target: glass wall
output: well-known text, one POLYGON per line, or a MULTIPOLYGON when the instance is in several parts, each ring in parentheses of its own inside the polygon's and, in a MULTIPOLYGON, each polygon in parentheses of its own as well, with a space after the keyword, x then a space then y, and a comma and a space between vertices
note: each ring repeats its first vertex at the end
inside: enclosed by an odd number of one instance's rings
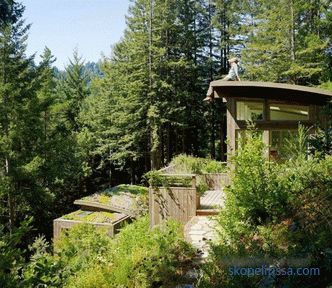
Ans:
POLYGON ((270 104, 269 106, 270 116, 270 120, 283 120, 298 121, 309 120, 309 106, 294 105, 280 104, 270 104))
POLYGON ((253 120, 251 121, 259 120, 263 120, 263 108, 264 104, 263 102, 245 101, 237 101, 236 104, 236 116, 237 120, 253 120))

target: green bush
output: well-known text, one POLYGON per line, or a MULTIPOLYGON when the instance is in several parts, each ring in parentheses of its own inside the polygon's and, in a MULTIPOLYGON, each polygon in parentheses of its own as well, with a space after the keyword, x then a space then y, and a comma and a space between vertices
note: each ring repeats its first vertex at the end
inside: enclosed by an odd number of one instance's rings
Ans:
POLYGON ((164 174, 162 172, 155 170, 151 170, 144 175, 145 178, 148 182, 151 187, 162 187, 160 186, 167 187, 191 187, 192 185, 192 177, 184 176, 180 175, 176 176, 164 174))
POLYGON ((22 286, 22 284, 20 272, 25 266, 24 256, 26 255, 26 251, 20 247, 20 245, 25 236, 31 229, 32 218, 30 218, 21 222, 20 227, 12 230, 10 235, 6 230, 4 226, 0 225, 0 287, 9 288, 14 288, 22 286))
POLYGON ((44 237, 40 237, 34 240, 34 243, 28 248, 32 254, 30 261, 23 271, 23 278, 22 287, 46 287, 50 288, 61 287, 63 286, 63 278, 65 270, 62 263, 61 259, 56 258, 50 253, 50 249, 49 244, 44 237))
POLYGON ((221 173, 226 172, 226 167, 225 163, 210 159, 206 158, 200 158, 187 155, 183 154, 180 154, 172 159, 171 164, 169 165, 174 166, 175 172, 173 173, 191 173, 195 174, 216 173, 221 173))
POLYGON ((332 263, 332 157, 328 156, 322 160, 314 157, 306 160, 301 153, 292 153, 298 156, 283 163, 269 163, 264 156, 265 147, 255 132, 250 132, 247 138, 247 143, 238 150, 233 160, 234 168, 231 186, 226 191, 226 207, 220 214, 218 218, 218 224, 219 239, 212 247, 212 252, 208 263, 203 268, 203 276, 199 283, 198 287, 259 287, 274 287, 325 287, 332 283, 331 271, 332 263), (258 259, 272 259, 270 265, 278 265, 279 259, 309 259, 305 266, 319 267, 321 271, 321 277, 276 277, 269 282, 263 277, 232 277, 229 272, 227 259, 258 259))
POLYGON ((149 227, 149 222, 147 218, 142 218, 129 225, 128 225, 113 239, 109 238, 104 231, 97 230, 93 226, 87 225, 79 225, 68 231, 67 235, 63 235, 59 241, 55 244, 55 259, 62 262, 63 271, 61 272, 64 278, 63 287, 88 287, 172 287, 177 283, 182 273, 188 269, 188 263, 193 255, 193 252, 187 243, 182 240, 181 229, 177 224, 170 222, 164 227, 151 229, 149 227))

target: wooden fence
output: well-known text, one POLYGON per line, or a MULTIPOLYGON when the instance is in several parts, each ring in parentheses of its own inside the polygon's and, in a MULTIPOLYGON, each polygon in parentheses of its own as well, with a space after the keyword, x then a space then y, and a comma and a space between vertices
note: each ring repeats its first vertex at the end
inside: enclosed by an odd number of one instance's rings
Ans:
POLYGON ((197 176, 198 177, 203 177, 205 182, 209 187, 210 190, 222 190, 223 187, 230 185, 230 181, 228 173, 208 173, 210 174, 205 174, 197 176))
POLYGON ((223 187, 230 184, 230 181, 227 173, 212 173, 208 174, 199 175, 191 174, 161 174, 165 177, 191 177, 191 187, 180 187, 176 185, 178 187, 149 187, 149 207, 150 223, 151 227, 160 224, 169 219, 173 219, 185 224, 195 215, 200 205, 200 197, 197 192, 196 181, 203 180, 209 186, 209 190, 222 190, 223 187))
POLYGON ((150 187, 149 192, 149 204, 150 223, 151 227, 160 224, 166 220, 173 219, 178 221, 184 224, 188 222, 192 217, 196 215, 196 202, 197 198, 196 193, 196 188, 190 187, 162 187, 154 188, 150 187))

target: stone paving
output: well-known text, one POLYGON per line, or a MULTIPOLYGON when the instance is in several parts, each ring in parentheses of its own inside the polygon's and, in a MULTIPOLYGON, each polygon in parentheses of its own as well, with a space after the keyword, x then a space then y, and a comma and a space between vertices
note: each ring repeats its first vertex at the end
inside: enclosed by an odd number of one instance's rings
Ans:
POLYGON ((214 230, 215 224, 216 226, 216 221, 210 216, 195 216, 184 226, 184 233, 186 241, 187 241, 193 245, 193 247, 197 249, 198 255, 201 259, 205 259, 208 255, 209 251, 209 241, 216 239, 216 234, 214 230))

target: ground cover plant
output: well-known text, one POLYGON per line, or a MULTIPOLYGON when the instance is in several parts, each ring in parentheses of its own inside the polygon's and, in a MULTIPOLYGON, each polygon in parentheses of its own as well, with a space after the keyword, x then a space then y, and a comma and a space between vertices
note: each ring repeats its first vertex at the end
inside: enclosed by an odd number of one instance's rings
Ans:
POLYGON ((102 204, 103 209, 107 209, 110 211, 115 211, 121 213, 126 213, 134 217, 145 215, 148 213, 148 189, 147 187, 136 185, 122 184, 117 186, 109 188, 100 192, 87 196, 75 201, 75 205, 76 204, 83 206, 87 206, 98 207, 102 204))
POLYGON ((77 210, 77 211, 67 214, 62 217, 62 219, 80 221, 84 222, 111 223, 116 221, 120 219, 123 215, 118 213, 114 213, 106 211, 89 211, 77 210))

